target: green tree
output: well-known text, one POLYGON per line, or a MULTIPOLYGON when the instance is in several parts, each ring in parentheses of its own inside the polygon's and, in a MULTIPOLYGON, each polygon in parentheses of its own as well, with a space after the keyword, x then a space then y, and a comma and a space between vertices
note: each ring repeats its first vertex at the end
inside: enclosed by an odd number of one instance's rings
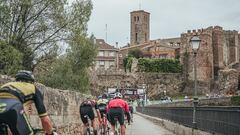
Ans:
POLYGON ((5 74, 10 75, 15 74, 18 70, 22 68, 21 66, 22 64, 22 60, 23 54, 21 53, 13 47, 8 45, 7 43, 0 41, 0 71, 1 74, 5 74))
POLYGON ((70 89, 78 91, 85 92, 89 90, 89 78, 87 72, 89 66, 91 66, 96 56, 97 52, 96 46, 94 45, 93 41, 93 37, 89 38, 84 37, 80 35, 76 34, 73 38, 70 43, 70 47, 66 54, 60 57, 53 61, 46 61, 41 63, 36 70, 39 81, 47 85, 55 88, 66 89, 70 89))
POLYGON ((91 0, 77 0, 71 3, 66 0, 0 0, 0 39, 4 40, 7 44, 12 46, 23 54, 22 61, 23 59, 22 65, 27 69, 33 70, 34 64, 38 64, 39 60, 41 62, 49 57, 48 55, 52 55, 52 50, 53 50, 62 44, 67 44, 69 40, 69 36, 71 36, 73 31, 76 30, 83 35, 86 35, 87 22, 91 13, 92 8, 92 4, 91 0))
POLYGON ((143 52, 138 48, 133 49, 129 50, 128 55, 129 57, 133 57, 138 59, 143 57, 143 52))

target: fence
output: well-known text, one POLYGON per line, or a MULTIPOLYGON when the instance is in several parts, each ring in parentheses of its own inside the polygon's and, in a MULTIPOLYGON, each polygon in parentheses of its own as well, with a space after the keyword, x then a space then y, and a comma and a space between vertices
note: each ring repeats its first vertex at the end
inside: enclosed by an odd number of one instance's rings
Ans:
MULTIPOLYGON (((240 135, 240 107, 198 107, 196 113, 197 128, 204 131, 225 135, 240 135)), ((152 106, 150 107, 139 107, 138 106, 137 111, 142 113, 144 114, 169 120, 191 128, 193 127, 192 121, 193 115, 193 108, 191 107, 157 107, 152 106)))

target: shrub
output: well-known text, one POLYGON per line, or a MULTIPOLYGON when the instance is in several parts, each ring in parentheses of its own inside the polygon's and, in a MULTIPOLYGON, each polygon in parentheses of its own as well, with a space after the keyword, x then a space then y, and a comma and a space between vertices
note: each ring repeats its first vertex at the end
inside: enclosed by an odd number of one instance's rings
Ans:
POLYGON ((180 73, 182 71, 182 67, 179 61, 180 60, 170 59, 154 59, 143 58, 139 59, 138 63, 139 71, 146 72, 154 72, 171 73, 180 73))
POLYGON ((234 105, 240 105, 240 96, 235 96, 231 97, 231 103, 234 105))

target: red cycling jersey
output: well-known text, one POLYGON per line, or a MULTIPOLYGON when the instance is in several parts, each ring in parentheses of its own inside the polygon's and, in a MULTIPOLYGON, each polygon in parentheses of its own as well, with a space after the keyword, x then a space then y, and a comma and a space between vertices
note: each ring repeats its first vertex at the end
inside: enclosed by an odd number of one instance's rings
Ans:
POLYGON ((129 107, 127 102, 121 99, 113 99, 112 101, 111 99, 107 107, 107 111, 109 111, 109 109, 114 108, 121 107, 125 112, 129 112, 129 107))

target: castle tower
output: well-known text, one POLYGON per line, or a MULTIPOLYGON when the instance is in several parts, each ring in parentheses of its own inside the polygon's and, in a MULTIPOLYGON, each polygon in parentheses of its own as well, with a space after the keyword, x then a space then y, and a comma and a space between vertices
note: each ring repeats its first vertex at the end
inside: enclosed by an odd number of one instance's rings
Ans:
POLYGON ((131 15, 131 31, 130 36, 131 40, 130 42, 131 46, 143 43, 149 41, 150 33, 150 28, 149 23, 150 17, 150 13, 146 12, 143 10, 137 10, 139 11, 134 11, 130 13, 131 15))

